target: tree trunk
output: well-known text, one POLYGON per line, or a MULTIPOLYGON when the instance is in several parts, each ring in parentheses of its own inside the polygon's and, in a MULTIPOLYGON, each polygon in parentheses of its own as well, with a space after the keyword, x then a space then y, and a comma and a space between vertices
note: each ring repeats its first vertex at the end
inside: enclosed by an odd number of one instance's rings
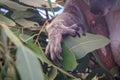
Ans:
MULTIPOLYGON (((109 34, 108 27, 105 20, 103 16, 96 16, 91 13, 88 6, 83 0, 79 0, 80 6, 81 4, 81 9, 88 25, 91 33, 98 34, 102 35, 108 38, 109 38, 109 34)), ((100 59, 106 69, 111 70, 114 66, 115 68, 115 63, 112 57, 112 53, 110 45, 107 45, 107 46, 101 49, 97 50, 96 51, 96 52, 100 59)))

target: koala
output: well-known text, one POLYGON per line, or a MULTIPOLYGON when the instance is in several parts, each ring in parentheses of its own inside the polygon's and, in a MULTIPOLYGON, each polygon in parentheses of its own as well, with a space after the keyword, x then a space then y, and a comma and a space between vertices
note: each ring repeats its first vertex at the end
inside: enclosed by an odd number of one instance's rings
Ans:
POLYGON ((97 0, 88 0, 89 2, 90 11, 96 15, 105 15, 109 13, 115 4, 116 4, 117 0, 99 0, 101 1, 97 0))
POLYGON ((120 66, 120 48, 119 50, 120 46, 120 36, 118 35, 120 32, 120 9, 119 2, 116 2, 119 0, 89 0, 89 4, 90 10, 93 14, 97 15, 101 15, 105 16, 109 31, 110 36, 109 34, 109 36, 111 40, 111 46, 115 62, 120 66))
POLYGON ((63 36, 67 35, 76 36, 80 36, 79 34, 80 32, 83 33, 87 30, 87 26, 84 18, 79 6, 79 2, 78 1, 80 0, 67 0, 65 6, 64 11, 59 15, 47 26, 46 25, 46 30, 48 34, 48 45, 47 45, 45 53, 46 53, 47 57, 51 59, 53 62, 54 63, 58 66, 60 66, 62 65, 58 62, 61 60, 62 60, 61 54, 62 52, 61 44, 63 37, 63 36))
MULTIPOLYGON (((61 67, 61 63, 60 65, 59 61, 62 60, 61 54, 62 52, 61 43, 63 39, 64 36, 67 35, 76 36, 80 36, 79 33, 83 33, 88 31, 89 29, 87 25, 86 26, 86 22, 82 12, 80 8, 80 4, 79 1, 81 0, 67 0, 65 6, 64 11, 59 15, 47 26, 46 25, 46 30, 48 34, 48 40, 49 38, 48 44, 46 48, 45 54, 46 54, 48 58, 50 58, 53 62, 55 64, 60 67, 61 67)), ((116 4, 117 0, 87 0, 87 2, 89 6, 91 12, 96 15, 101 15, 105 16, 109 27, 108 27, 109 29, 111 42, 111 46, 113 51, 114 58, 117 64, 120 65, 120 55, 119 51, 120 36, 117 34, 120 32, 119 25, 120 23, 118 22, 119 17, 117 16, 120 16, 118 12, 116 12, 119 8, 116 10, 112 10, 116 4), (114 25, 114 29, 113 27, 114 25)))

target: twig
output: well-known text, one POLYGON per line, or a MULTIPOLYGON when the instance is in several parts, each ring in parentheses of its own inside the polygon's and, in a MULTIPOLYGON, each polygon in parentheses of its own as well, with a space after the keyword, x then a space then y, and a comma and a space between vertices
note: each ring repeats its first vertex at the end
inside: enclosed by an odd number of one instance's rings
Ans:
POLYGON ((40 35, 43 30, 48 22, 48 20, 46 20, 43 26, 37 35, 38 35, 35 41, 35 45, 37 43, 40 35))

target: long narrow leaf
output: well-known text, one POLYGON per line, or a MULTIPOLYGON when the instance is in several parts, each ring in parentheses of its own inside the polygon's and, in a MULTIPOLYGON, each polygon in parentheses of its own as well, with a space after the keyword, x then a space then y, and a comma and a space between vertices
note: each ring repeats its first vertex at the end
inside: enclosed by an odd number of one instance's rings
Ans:
POLYGON ((19 72, 22 79, 23 80, 43 80, 42 68, 40 67, 40 63, 37 58, 31 50, 24 46, 20 46, 22 47, 18 48, 17 55, 17 60, 16 64, 19 72))
POLYGON ((54 10, 53 9, 52 4, 50 0, 48 0, 48 3, 53 14, 55 16, 54 10))
POLYGON ((64 39, 64 42, 69 49, 70 50, 74 53, 75 53, 77 59, 79 59, 83 57, 90 52, 91 52, 97 49, 104 47, 110 43, 110 40, 107 38, 103 36, 99 35, 92 34, 88 33, 86 33, 86 36, 81 36, 80 38, 78 37, 74 37, 76 38, 70 37, 70 36, 64 39))
POLYGON ((28 46, 35 52, 37 57, 42 61, 47 63, 48 64, 52 66, 64 74, 68 76, 77 80, 81 80, 82 79, 78 79, 74 76, 70 74, 64 70, 56 66, 50 61, 49 61, 45 55, 40 48, 39 49, 36 45, 32 44, 27 44, 27 46, 28 46))
POLYGON ((15 26, 16 25, 15 22, 10 19, 9 19, 3 15, 1 13, 0 15, 0 21, 3 21, 6 25, 11 26, 15 26))
POLYGON ((43 78, 42 69, 40 65, 40 63, 35 55, 35 53, 31 50, 22 44, 20 40, 14 35, 4 23, 0 22, 0 28, 1 26, 8 37, 9 37, 12 42, 16 45, 18 50, 17 53, 17 58, 16 65, 22 79, 23 80, 45 80, 43 78))

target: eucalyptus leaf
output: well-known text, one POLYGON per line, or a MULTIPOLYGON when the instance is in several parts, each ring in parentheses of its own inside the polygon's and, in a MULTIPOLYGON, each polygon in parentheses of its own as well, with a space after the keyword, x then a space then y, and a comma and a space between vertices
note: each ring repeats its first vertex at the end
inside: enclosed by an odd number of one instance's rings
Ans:
POLYGON ((33 51, 34 51, 36 56, 43 62, 45 62, 49 64, 50 65, 52 65, 52 62, 49 61, 45 55, 46 54, 43 54, 42 50, 37 46, 35 44, 31 43, 26 43, 26 47, 27 46, 33 51))
POLYGON ((44 80, 49 80, 48 76, 45 74, 44 75, 44 80))
POLYGON ((14 33, 14 36, 15 34, 18 38, 21 32, 20 29, 12 28, 9 29, 14 33))
POLYGON ((19 38, 24 42, 32 43, 33 41, 33 40, 30 35, 24 34, 20 34, 19 38))
MULTIPOLYGON (((43 5, 47 5, 45 6, 49 7, 48 2, 44 0, 18 0, 21 2, 28 5, 36 7, 41 7, 43 5)), ((56 7, 56 3, 52 3, 52 6, 55 7, 56 7)))
POLYGON ((94 80, 98 80, 100 79, 96 76, 95 76, 91 79, 94 80))
POLYGON ((8 38, 10 38, 11 41, 14 42, 14 43, 17 47, 21 45, 22 45, 22 44, 19 39, 15 36, 5 23, 0 21, 0 25, 1 27, 4 31, 8 38))
POLYGON ((5 47, 7 51, 7 44, 8 38, 6 34, 5 34, 3 30, 1 32, 1 37, 0 35, 2 42, 3 40, 2 44, 4 45, 4 49, 5 47))
POLYGON ((31 50, 22 44, 20 40, 12 33, 8 27, 8 25, 7 27, 4 23, 0 22, 0 26, 1 26, 5 33, 9 38, 17 47, 17 61, 16 62, 17 68, 20 74, 22 80, 43 80, 42 67, 41 69, 40 63, 35 55, 35 53, 31 50))
POLYGON ((6 25, 11 26, 15 26, 16 25, 15 22, 1 14, 0 15, 0 21, 5 23, 6 25))
POLYGON ((24 28, 28 28, 37 27, 40 25, 36 22, 30 21, 23 18, 19 18, 21 19, 15 19, 15 22, 20 25, 24 27, 24 28))
POLYGON ((80 38, 78 37, 74 37, 76 38, 70 37, 70 36, 65 38, 64 41, 64 42, 69 49, 70 50, 74 53, 75 53, 77 59, 79 59, 83 57, 88 53, 100 48, 104 47, 111 42, 110 41, 110 40, 103 36, 99 35, 92 34, 88 33, 86 33, 86 36, 81 36, 80 38))
POLYGON ((14 11, 11 17, 14 19, 25 18, 29 18, 34 16, 35 14, 29 11, 14 11))
POLYGON ((38 48, 35 44, 30 43, 32 44, 28 43, 27 42, 27 46, 30 48, 32 49, 30 50, 33 50, 38 58, 43 62, 44 62, 50 65, 51 66, 52 66, 64 74, 72 78, 76 79, 78 79, 64 70, 56 66, 50 61, 49 61, 41 49, 42 48, 38 48))
POLYGON ((34 52, 29 49, 28 48, 24 46, 20 46, 19 48, 18 46, 17 55, 17 61, 16 62, 17 68, 20 74, 22 80, 43 80, 42 67, 41 69, 40 63, 37 58, 34 54, 34 52))
POLYGON ((56 68, 51 68, 50 72, 49 70, 49 74, 48 77, 49 75, 49 80, 54 80, 57 75, 57 73, 58 73, 56 68))
MULTIPOLYGON (((7 70, 7 74, 11 79, 12 80, 16 80, 17 79, 17 75, 15 74, 17 74, 15 70, 15 66, 9 63, 8 69, 7 70)), ((6 78, 6 80, 7 80, 7 79, 6 78)))
MULTIPOLYGON (((4 53, 4 50, 2 46, 0 44, 0 52, 1 52, 4 53)), ((1 57, 1 53, 0 53, 0 57, 1 57)), ((0 42, 1 44, 1 40, 0 42)))
POLYGON ((24 11, 30 8, 31 7, 27 7, 19 4, 13 1, 7 0, 0 0, 0 4, 1 3, 5 5, 14 10, 23 11, 24 11))
POLYGON ((63 53, 62 54, 63 60, 61 62, 63 69, 67 71, 72 71, 76 68, 77 64, 77 63, 74 53, 72 53, 69 49, 65 44, 66 43, 62 43, 63 53))

